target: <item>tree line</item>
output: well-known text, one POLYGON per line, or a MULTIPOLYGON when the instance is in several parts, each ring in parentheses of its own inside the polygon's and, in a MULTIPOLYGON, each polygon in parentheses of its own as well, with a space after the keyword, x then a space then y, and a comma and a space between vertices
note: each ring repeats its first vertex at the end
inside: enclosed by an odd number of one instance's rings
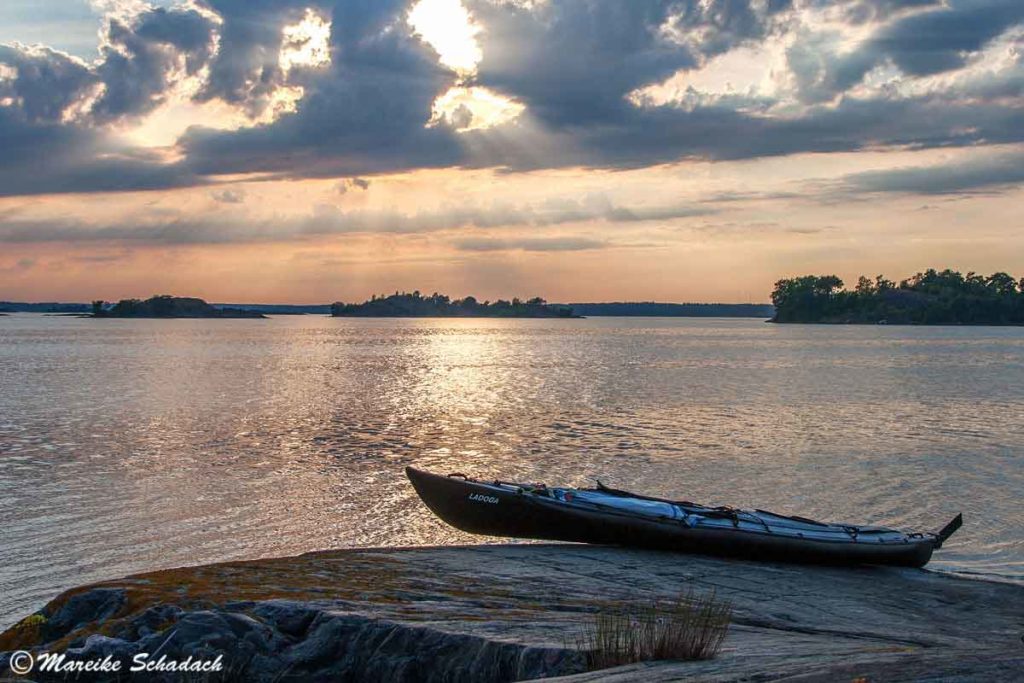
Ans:
POLYGON ((550 317, 575 318, 572 307, 549 304, 539 296, 524 301, 516 297, 510 300, 480 301, 471 295, 457 300, 437 292, 425 297, 417 290, 410 293, 400 291, 390 295, 374 296, 369 300, 360 304, 349 304, 338 302, 331 304, 331 315, 337 317, 550 317))
POLYGON ((814 276, 810 275, 776 281, 771 297, 775 308, 774 323, 854 323, 1024 325, 1024 277, 1019 280, 1002 271, 986 276, 969 271, 966 275, 950 269, 940 271, 929 269, 896 283, 880 275, 872 279, 861 276, 853 289, 845 289, 843 281, 835 275, 814 276))

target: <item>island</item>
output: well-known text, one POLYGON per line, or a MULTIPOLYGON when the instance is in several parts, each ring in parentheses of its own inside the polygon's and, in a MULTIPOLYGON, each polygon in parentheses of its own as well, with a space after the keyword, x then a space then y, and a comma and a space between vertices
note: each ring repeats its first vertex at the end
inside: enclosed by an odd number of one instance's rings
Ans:
POLYGON ((537 297, 524 301, 514 297, 511 301, 499 299, 493 302, 487 301, 480 302, 472 296, 452 300, 449 296, 436 293, 425 297, 418 290, 410 293, 396 291, 393 295, 375 296, 360 304, 349 304, 337 302, 331 305, 331 317, 467 317, 536 318, 579 318, 570 306, 547 303, 544 299, 537 297))
POLYGON ((984 276, 971 272, 964 275, 956 271, 928 269, 896 284, 880 275, 873 279, 861 276, 853 290, 845 290, 843 281, 835 275, 814 276, 810 275, 777 281, 771 296, 776 313, 770 322, 787 323, 962 325, 1024 325, 1024 279, 1018 280, 1003 271, 984 276))
POLYGON ((216 307, 199 298, 158 295, 145 300, 133 299, 123 299, 111 307, 107 306, 105 302, 95 300, 92 304, 92 314, 88 317, 101 318, 266 318, 261 312, 242 309, 216 307))
MULTIPOLYGON (((68 590, 0 634, 0 673, 12 664, 25 665, 25 650, 38 661, 42 653, 63 653, 68 661, 132 661, 137 655, 159 653, 174 661, 222 659, 221 674, 192 680, 315 681, 477 681, 488 683, 561 676, 575 682, 796 680, 805 681, 985 681, 1018 680, 1024 668, 1021 613, 1024 586, 964 578, 924 570, 874 567, 840 568, 762 563, 656 551, 575 544, 484 545, 473 546, 328 550, 295 557, 234 562, 152 572, 68 590), (576 637, 601 614, 631 612, 690 590, 730 603, 731 615, 722 649, 714 658, 694 661, 645 661, 598 670, 576 637)), ((75 673, 33 673, 32 681, 75 680, 75 673)), ((187 680, 173 674, 153 674, 144 680, 187 680)), ((87 680, 127 680, 107 673, 87 680)))

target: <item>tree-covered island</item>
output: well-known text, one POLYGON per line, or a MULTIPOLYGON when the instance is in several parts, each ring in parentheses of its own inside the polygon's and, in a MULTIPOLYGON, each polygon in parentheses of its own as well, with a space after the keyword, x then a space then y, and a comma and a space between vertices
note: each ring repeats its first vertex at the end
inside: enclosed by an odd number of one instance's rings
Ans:
POLYGON ((158 295, 145 300, 133 299, 125 299, 110 307, 103 301, 92 301, 92 317, 103 318, 266 318, 261 312, 241 309, 216 307, 199 298, 187 297, 175 297, 168 295, 158 295))
POLYGON ((972 272, 964 275, 956 271, 928 269, 896 284, 880 275, 873 279, 861 276, 853 290, 844 289, 844 282, 836 276, 805 276, 777 281, 771 298, 776 310, 771 322, 786 323, 916 324, 1015 325, 1024 325, 1024 278, 1018 280, 1003 271, 986 277, 972 272))
POLYGON ((348 304, 337 302, 331 305, 331 315, 335 317, 503 317, 526 318, 569 318, 578 317, 569 306, 549 304, 542 298, 537 297, 524 301, 514 297, 511 301, 500 299, 493 302, 487 301, 480 302, 472 296, 452 300, 449 296, 436 293, 425 297, 418 290, 411 293, 399 292, 385 296, 375 296, 361 304, 348 304))

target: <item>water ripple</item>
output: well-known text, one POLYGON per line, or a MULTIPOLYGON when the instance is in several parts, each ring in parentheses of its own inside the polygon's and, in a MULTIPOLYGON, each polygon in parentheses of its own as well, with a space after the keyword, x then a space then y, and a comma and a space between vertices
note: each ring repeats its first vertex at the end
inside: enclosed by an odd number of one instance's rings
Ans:
POLYGON ((588 486, 597 477, 620 486, 713 503, 752 506, 825 518, 931 529, 963 509, 968 524, 935 559, 936 570, 1024 581, 1024 467, 1024 329, 776 326, 748 320, 650 319, 532 320, 362 320, 286 316, 265 321, 98 321, 16 314, 0 320, 0 611, 2 627, 68 586, 159 567, 295 553, 332 547, 477 541, 438 522, 418 501, 401 473, 404 466, 588 486))

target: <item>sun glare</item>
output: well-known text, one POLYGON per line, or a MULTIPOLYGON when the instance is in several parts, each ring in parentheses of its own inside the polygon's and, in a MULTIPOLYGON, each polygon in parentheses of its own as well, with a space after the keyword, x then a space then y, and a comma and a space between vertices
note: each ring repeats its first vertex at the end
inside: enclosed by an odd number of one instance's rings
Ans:
POLYGON ((486 129, 506 123, 516 118, 525 109, 522 104, 484 87, 466 85, 476 73, 477 66, 483 56, 477 38, 480 30, 460 0, 419 0, 408 14, 408 22, 414 33, 418 35, 437 52, 440 63, 455 71, 459 77, 459 82, 434 100, 432 116, 427 126, 449 125, 458 132, 486 129))
POLYGON ((296 24, 285 26, 282 31, 282 42, 279 59, 279 65, 286 73, 297 67, 319 68, 329 65, 331 61, 330 48, 331 22, 307 7, 303 20, 296 24))
POLYGON ((408 22, 415 32, 434 48, 439 56, 441 63, 463 76, 472 74, 482 57, 482 52, 476 39, 479 29, 473 22, 469 13, 459 0, 420 0, 409 13, 408 22))
POLYGON ((435 100, 433 107, 433 115, 429 125, 450 124, 457 132, 465 132, 493 127, 512 121, 524 110, 524 106, 515 101, 497 94, 483 87, 464 87, 458 86, 450 89, 435 100))

